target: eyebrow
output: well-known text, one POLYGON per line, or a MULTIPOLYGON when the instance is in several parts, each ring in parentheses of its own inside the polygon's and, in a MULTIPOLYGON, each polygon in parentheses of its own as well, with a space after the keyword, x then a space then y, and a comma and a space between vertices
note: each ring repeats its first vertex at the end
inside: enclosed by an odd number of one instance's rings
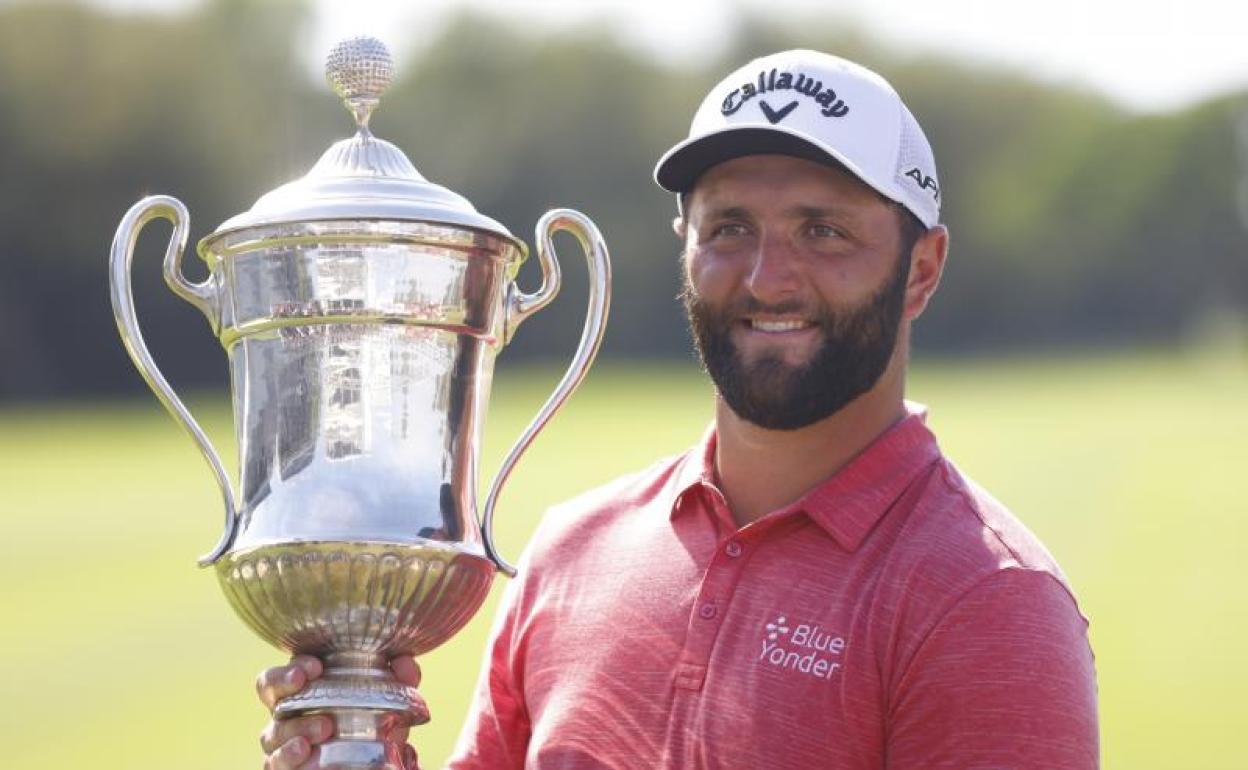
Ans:
MULTIPOLYGON (((855 222, 859 219, 859 215, 851 209, 838 206, 821 207, 802 204, 798 204, 787 209, 783 213, 789 216, 802 219, 814 219, 830 217, 849 222, 855 222)), ((740 219, 752 219, 750 212, 745 207, 737 206, 712 207, 705 215, 706 220, 740 219)))
POLYGON ((706 212, 705 218, 709 220, 736 219, 747 219, 751 218, 747 209, 739 206, 726 206, 714 208, 706 212))
POLYGON ((815 219, 829 217, 849 222, 855 222, 860 218, 860 214, 852 209, 839 206, 820 207, 799 204, 787 209, 784 213, 805 219, 815 219))

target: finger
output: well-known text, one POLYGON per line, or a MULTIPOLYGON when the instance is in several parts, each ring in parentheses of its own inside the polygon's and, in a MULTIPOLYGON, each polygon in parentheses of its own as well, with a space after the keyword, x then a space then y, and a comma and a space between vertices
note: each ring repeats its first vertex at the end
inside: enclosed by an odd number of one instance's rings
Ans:
POLYGON ((301 654, 292 657, 290 664, 301 668, 307 676, 310 681, 318 678, 323 674, 324 666, 320 659, 311 655, 301 654))
POLYGON ((306 683, 306 675, 300 667, 292 665, 267 668, 256 677, 256 690, 259 697, 265 707, 272 711, 277 701, 301 689, 306 683))
POLYGON ((418 755, 415 748, 409 744, 404 745, 404 770, 419 770, 418 755))
POLYGON ((264 766, 266 770, 296 770, 306 761, 310 758, 312 749, 310 745, 303 737, 297 737, 269 755, 264 766))
POLYGON ((322 743, 333 735, 334 730, 333 721, 330 717, 318 715, 270 721, 260 736, 261 747, 267 755, 297 737, 303 737, 311 746, 322 743))
POLYGON ((414 687, 419 686, 421 679, 421 669, 412 656, 400 656, 390 660, 390 665, 396 677, 403 683, 414 687))
POLYGON ((310 680, 319 677, 323 671, 323 666, 319 660, 311 656, 295 656, 289 665, 269 668, 261 672, 256 681, 256 688, 260 699, 271 712, 278 701, 303 689, 310 680))

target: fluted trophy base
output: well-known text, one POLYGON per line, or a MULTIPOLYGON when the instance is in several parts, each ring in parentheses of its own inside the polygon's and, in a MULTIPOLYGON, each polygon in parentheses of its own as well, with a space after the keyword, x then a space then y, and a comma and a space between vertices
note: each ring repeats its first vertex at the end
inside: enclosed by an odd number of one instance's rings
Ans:
POLYGON ((324 660, 325 673, 302 691, 276 704, 275 715, 280 719, 313 714, 329 715, 335 722, 335 738, 319 747, 319 759, 311 767, 333 770, 403 770, 404 730, 429 721, 429 713, 415 688, 398 681, 388 665, 394 655, 419 655, 437 647, 469 621, 487 596, 496 566, 486 557, 456 545, 427 541, 415 543, 290 542, 229 551, 217 564, 217 573, 229 602, 260 636, 289 652, 314 655, 324 660))
POLYGON ((302 692, 278 703, 274 714, 280 719, 313 714, 329 715, 335 722, 335 738, 320 746, 318 767, 324 770, 404 770, 402 729, 429 722, 429 712, 413 687, 401 683, 394 677, 384 656, 352 653, 338 653, 327 656, 325 674, 302 692))

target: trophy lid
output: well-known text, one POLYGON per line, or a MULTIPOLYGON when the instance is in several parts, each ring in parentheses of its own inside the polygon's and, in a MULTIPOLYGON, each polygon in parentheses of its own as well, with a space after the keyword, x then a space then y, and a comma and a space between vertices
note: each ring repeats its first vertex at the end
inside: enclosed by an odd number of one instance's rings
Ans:
POLYGON ((357 130, 354 136, 334 143, 306 175, 260 196, 252 208, 225 221, 210 238, 226 232, 256 226, 330 220, 394 220, 427 222, 478 229, 518 242, 502 223, 479 213, 467 199, 422 177, 399 147, 372 134, 368 125, 373 111, 393 78, 393 64, 385 44, 372 37, 355 37, 340 42, 330 51, 326 63, 326 79, 355 118, 357 130))

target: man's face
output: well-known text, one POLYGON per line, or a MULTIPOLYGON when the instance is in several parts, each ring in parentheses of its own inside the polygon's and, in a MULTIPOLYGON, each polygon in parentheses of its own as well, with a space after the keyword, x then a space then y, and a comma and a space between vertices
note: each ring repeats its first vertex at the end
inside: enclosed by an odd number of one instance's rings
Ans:
POLYGON ((741 157, 715 166, 703 175, 689 198, 685 223, 685 303, 698 351, 721 396, 737 416, 767 429, 797 429, 833 414, 875 385, 894 354, 909 269, 909 255, 900 255, 902 241, 897 210, 855 178, 838 169, 787 156, 766 155, 741 157))

